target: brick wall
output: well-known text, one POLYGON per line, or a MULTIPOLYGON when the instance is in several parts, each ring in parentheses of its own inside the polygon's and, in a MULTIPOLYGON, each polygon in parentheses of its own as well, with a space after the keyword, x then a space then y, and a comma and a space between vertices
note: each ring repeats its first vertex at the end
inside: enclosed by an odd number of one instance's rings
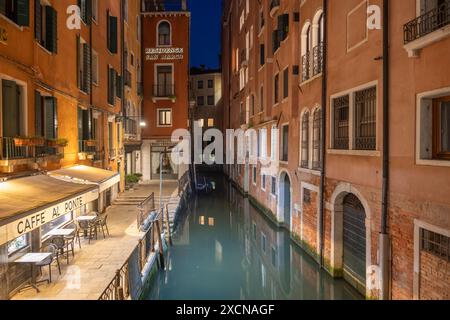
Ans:
POLYGON ((450 262, 445 260, 425 251, 421 251, 420 258, 421 263, 420 266, 420 289, 419 296, 421 300, 450 300, 450 262))

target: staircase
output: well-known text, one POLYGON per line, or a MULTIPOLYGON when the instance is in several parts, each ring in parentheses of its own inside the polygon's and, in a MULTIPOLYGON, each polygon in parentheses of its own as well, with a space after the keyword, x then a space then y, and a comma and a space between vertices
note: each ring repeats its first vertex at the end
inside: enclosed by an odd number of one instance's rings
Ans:
POLYGON ((137 206, 141 204, 146 198, 147 197, 135 197, 120 195, 114 202, 113 204, 119 206, 137 206))

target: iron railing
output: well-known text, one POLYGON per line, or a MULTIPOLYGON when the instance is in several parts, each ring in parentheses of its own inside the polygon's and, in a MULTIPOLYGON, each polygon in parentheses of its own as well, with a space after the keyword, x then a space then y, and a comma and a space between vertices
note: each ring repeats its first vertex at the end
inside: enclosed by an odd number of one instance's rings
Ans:
POLYGON ((450 0, 447 0, 439 6, 431 10, 409 22, 404 25, 404 44, 407 44, 431 33, 450 24, 450 0))
POLYGON ((376 88, 372 87, 355 93, 355 149, 360 150, 376 150, 376 88))
POLYGON ((56 156, 62 154, 59 149, 60 147, 49 146, 47 142, 41 146, 37 145, 22 145, 24 146, 17 145, 14 138, 4 137, 0 137, 0 160, 17 160, 39 158, 49 156, 56 156))
POLYGON ((312 75, 313 77, 322 73, 323 71, 323 54, 324 48, 323 43, 319 43, 318 45, 313 48, 313 66, 312 75))
POLYGON ((163 84, 165 85, 154 85, 154 97, 161 98, 166 98, 174 96, 175 92, 175 86, 173 85, 163 84))
POLYGON ((306 81, 306 80, 310 79, 310 66, 311 68, 310 61, 310 53, 309 51, 304 55, 302 57, 302 81, 306 81))
POLYGON ((151 213, 155 211, 155 194, 153 193, 147 198, 138 206, 139 210, 137 217, 137 226, 139 230, 151 213))
POLYGON ((349 96, 347 95, 342 97, 341 97, 334 100, 334 137, 333 142, 334 149, 343 150, 349 149, 349 96))
POLYGON ((130 135, 137 135, 137 124, 136 120, 125 118, 124 121, 124 128, 125 134, 130 135))

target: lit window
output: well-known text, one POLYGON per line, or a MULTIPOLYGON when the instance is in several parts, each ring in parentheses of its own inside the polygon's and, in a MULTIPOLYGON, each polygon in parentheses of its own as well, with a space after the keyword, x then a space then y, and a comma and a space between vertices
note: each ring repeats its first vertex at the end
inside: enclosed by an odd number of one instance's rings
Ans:
POLYGON ((169 23, 170 22, 164 21, 158 25, 158 45, 163 46, 167 46, 171 45, 171 27, 169 23))
POLYGON ((170 109, 159 109, 158 112, 158 125, 161 126, 171 126, 172 124, 172 110, 170 109))
POLYGON ((8 254, 9 255, 11 255, 22 249, 23 249, 28 246, 28 236, 29 235, 25 234, 9 242, 7 246, 8 254))
POLYGON ((214 127, 214 119, 210 118, 209 120, 208 118, 208 127, 214 127))

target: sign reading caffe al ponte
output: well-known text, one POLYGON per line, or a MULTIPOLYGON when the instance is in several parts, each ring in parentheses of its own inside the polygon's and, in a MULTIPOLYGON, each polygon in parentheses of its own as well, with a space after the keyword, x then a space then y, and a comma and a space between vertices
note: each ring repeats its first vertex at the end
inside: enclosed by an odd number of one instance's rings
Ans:
POLYGON ((148 61, 161 60, 182 60, 184 57, 184 48, 146 48, 145 51, 146 60, 148 61))

